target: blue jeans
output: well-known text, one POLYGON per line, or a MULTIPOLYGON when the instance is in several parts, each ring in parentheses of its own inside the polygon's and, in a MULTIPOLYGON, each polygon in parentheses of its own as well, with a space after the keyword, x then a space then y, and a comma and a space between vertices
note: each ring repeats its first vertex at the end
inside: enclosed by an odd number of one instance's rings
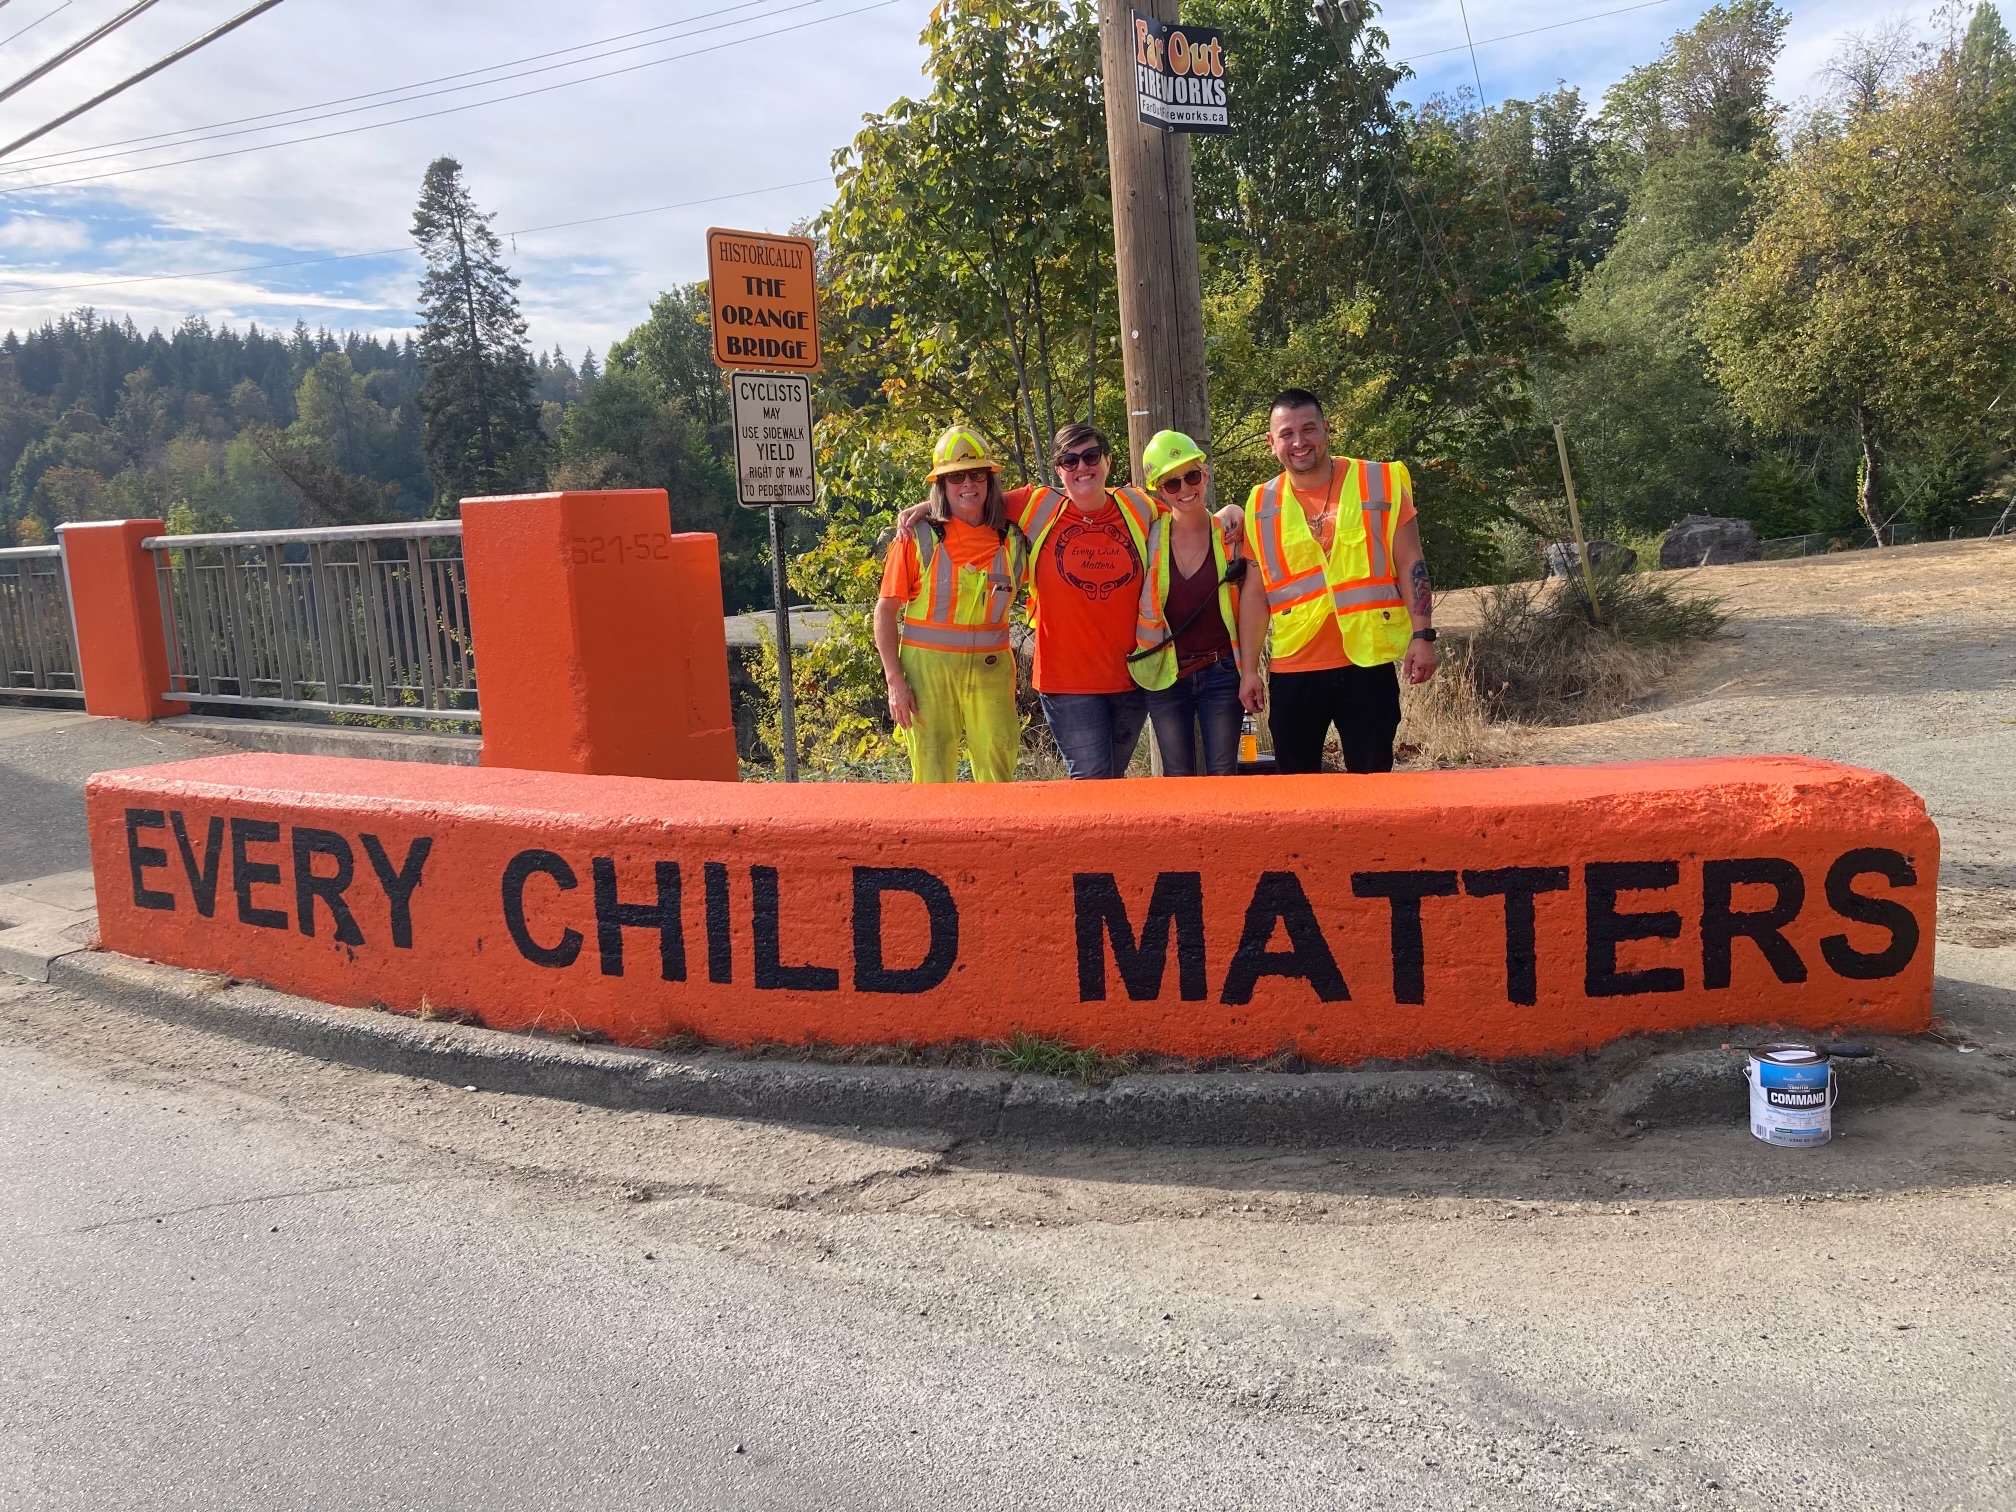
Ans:
POLYGON ((1125 692, 1104 694, 1038 694, 1045 719, 1065 761, 1068 776, 1075 780, 1125 777, 1147 715, 1147 695, 1136 687, 1125 692))
POLYGON ((1169 688, 1146 694, 1165 776, 1200 776, 1195 730, 1201 728, 1203 772, 1212 775, 1236 775, 1243 710, 1239 701, 1240 676, 1236 657, 1228 655, 1174 682, 1169 688))

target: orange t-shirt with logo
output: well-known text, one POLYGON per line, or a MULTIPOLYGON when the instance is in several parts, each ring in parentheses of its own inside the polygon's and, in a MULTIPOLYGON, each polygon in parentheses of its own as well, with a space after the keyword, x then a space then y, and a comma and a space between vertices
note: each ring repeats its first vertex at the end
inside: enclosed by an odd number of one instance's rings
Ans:
MULTIPOLYGON (((948 551, 955 569, 972 567, 983 571, 990 570, 1001 541, 1000 535, 988 526, 966 524, 955 517, 945 521, 942 548, 948 551)), ((916 598, 921 588, 919 544, 915 538, 907 542, 900 540, 893 542, 886 557, 879 597, 907 604, 916 598)), ((927 522, 919 522, 917 532, 928 531, 933 527, 927 522)))
MULTIPOLYGON (((1032 685, 1040 692, 1055 694, 1127 693, 1136 687, 1125 660, 1133 648, 1143 565, 1120 507, 1109 495, 1106 510, 1087 516, 1067 502, 1035 556, 1032 575, 1037 607, 1032 685)), ((1007 493, 1010 516, 1020 518, 1033 488, 1023 487, 1007 493)))
MULTIPOLYGON (((1272 657, 1270 664, 1271 673, 1296 673, 1335 669, 1350 664, 1335 615, 1324 616, 1312 639, 1293 655, 1272 657)), ((1340 497, 1348 464, 1344 459, 1333 458, 1332 479, 1327 495, 1306 497, 1290 482, 1291 492, 1310 520, 1327 507, 1330 515, 1313 531, 1326 560, 1334 548, 1336 528, 1336 505, 1340 497)), ((1417 516, 1411 495, 1400 500, 1395 531, 1417 516)))

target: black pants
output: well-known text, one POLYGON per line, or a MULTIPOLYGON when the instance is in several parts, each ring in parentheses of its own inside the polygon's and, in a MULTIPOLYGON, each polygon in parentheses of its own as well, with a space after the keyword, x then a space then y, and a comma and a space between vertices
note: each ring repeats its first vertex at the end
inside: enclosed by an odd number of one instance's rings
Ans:
POLYGON ((1368 666, 1349 664, 1339 668, 1305 672, 1276 672, 1270 677, 1269 718, 1277 773, 1319 773, 1324 743, 1333 723, 1339 733, 1346 770, 1353 773, 1389 772, 1392 768, 1394 739, 1401 719, 1398 677, 1394 663, 1368 666))

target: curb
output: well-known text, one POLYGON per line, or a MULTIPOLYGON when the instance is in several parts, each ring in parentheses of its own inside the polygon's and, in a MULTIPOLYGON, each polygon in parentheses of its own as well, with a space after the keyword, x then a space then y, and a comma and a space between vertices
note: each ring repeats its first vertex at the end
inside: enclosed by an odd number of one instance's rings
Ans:
POLYGON ((1538 1134, 1536 1110, 1486 1076, 1467 1070, 1379 1070, 1280 1075, 1253 1072, 1123 1077, 1100 1089, 1042 1077, 962 1069, 840 1066, 582 1045, 327 1005, 260 987, 94 950, 52 961, 50 983, 107 1004, 247 1041, 369 1069, 453 1084, 566 1099, 614 1109, 676 1112, 805 1124, 935 1129, 964 1138, 1021 1138, 1143 1144, 1312 1146, 1341 1145, 1424 1146, 1538 1134))
MULTIPOLYGON (((1618 1046, 1597 1054, 1617 1073, 1599 1082, 1586 1067, 1578 1085, 1516 1090, 1483 1071, 1462 1068, 1356 1069, 1299 1073, 1217 1072, 1130 1075, 1098 1089, 1047 1077, 968 1069, 836 1065, 588 1045, 328 1005, 259 986, 95 950, 82 950, 48 962, 48 982, 102 1003, 241 1040, 372 1070, 462 1086, 563 1099, 618 1110, 671 1112, 820 1126, 933 1129, 961 1138, 1148 1145, 1426 1148, 1540 1136, 1565 1122, 1618 1130, 1743 1123, 1747 1090, 1729 1051, 1697 1047, 1659 1048, 1627 1068, 1615 1063, 1618 1046)), ((1918 1090, 1919 1079, 1893 1059, 1843 1063, 1844 1082, 1860 1107, 1895 1101, 1918 1090)))
POLYGON ((181 715, 164 718, 158 723, 181 733, 206 737, 240 749, 289 754, 476 766, 480 763, 481 737, 476 734, 322 725, 303 722, 201 715, 181 715))

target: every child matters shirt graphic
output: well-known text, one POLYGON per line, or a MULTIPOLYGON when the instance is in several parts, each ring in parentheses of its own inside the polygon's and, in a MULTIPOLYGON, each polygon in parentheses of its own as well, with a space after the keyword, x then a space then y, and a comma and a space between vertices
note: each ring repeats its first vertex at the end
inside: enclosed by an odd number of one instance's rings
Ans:
POLYGON ((1039 691, 1053 694, 1126 692, 1134 687, 1124 659, 1134 644, 1134 630, 1143 565, 1118 506, 1110 502, 1103 512, 1087 516, 1068 508, 1050 531, 1035 566, 1038 618, 1033 681, 1039 691))

